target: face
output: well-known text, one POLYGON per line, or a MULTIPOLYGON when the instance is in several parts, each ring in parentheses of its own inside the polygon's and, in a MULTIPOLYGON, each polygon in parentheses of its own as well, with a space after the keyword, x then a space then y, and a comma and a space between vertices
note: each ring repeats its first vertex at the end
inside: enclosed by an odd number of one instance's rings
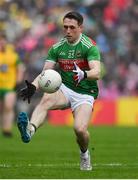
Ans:
POLYGON ((63 30, 66 37, 69 43, 74 43, 79 39, 80 35, 82 32, 82 25, 78 25, 78 22, 74 19, 65 18, 63 21, 63 30))

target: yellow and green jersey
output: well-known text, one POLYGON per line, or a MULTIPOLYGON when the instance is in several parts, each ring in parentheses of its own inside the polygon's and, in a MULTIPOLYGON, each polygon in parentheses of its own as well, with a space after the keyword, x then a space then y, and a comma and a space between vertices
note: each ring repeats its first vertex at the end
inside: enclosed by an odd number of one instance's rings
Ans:
POLYGON ((7 46, 5 51, 4 52, 0 52, 0 90, 11 90, 15 88, 16 83, 17 67, 19 63, 21 63, 20 59, 19 61, 19 57, 18 55, 11 46, 7 46))
POLYGON ((80 82, 78 86, 77 87, 73 79, 73 77, 74 73, 72 72, 74 68, 74 62, 83 70, 89 70, 88 62, 91 61, 96 60, 100 61, 100 54, 95 42, 92 40, 87 36, 83 34, 81 34, 80 38, 77 42, 73 44, 69 44, 66 38, 61 39, 60 41, 52 46, 48 52, 48 56, 46 58, 47 61, 53 61, 59 63, 59 66, 63 83, 69 88, 73 90, 78 93, 82 94, 86 94, 94 96, 94 98, 97 98, 98 94, 98 90, 97 81, 95 80, 91 80, 85 79, 80 82))

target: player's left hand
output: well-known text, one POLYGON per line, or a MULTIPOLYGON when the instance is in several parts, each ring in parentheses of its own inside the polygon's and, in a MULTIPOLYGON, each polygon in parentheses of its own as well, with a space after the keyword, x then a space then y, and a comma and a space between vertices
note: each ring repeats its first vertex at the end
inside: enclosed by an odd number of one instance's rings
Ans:
POLYGON ((76 83, 77 86, 80 82, 82 80, 87 77, 87 76, 86 72, 80 69, 74 61, 74 64, 75 70, 72 71, 76 74, 73 76, 73 78, 76 83))

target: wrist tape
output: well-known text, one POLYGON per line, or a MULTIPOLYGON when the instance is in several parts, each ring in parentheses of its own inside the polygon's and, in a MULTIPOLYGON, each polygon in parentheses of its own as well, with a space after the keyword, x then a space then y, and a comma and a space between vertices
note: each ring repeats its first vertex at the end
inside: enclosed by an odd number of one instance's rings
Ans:
POLYGON ((88 78, 87 77, 87 75, 86 71, 82 71, 84 72, 84 79, 88 78))

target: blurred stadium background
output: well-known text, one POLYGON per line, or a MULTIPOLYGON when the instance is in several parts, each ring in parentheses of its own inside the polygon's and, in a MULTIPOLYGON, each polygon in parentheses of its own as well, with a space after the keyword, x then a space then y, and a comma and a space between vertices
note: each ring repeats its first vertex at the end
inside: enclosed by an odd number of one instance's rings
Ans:
MULTIPOLYGON (((43 58, 47 53, 50 46, 59 40, 62 36, 62 18, 65 13, 69 11, 76 10, 83 14, 85 19, 84 24, 85 33, 92 37, 96 41, 101 53, 102 69, 101 79, 99 82, 100 92, 99 99, 96 101, 92 119, 89 125, 93 125, 92 128, 99 126, 98 132, 105 132, 106 136, 107 137, 111 135, 111 139, 110 143, 116 139, 112 132, 120 132, 117 136, 120 147, 119 152, 126 145, 127 139, 123 142, 123 135, 134 144, 127 144, 134 150, 135 148, 135 153, 130 151, 130 156, 133 154, 136 158, 131 158, 136 162, 138 162, 138 147, 133 141, 138 137, 137 133, 138 121, 138 39, 138 0, 0 0, 0 31, 4 31, 7 38, 17 51, 26 68, 24 79, 33 80, 36 75, 40 73, 44 64, 43 58), (107 135, 108 130, 111 134, 107 135)), ((43 133, 39 132, 36 136, 36 140, 35 145, 39 147, 40 139, 37 142, 37 137, 52 130, 51 126, 56 125, 66 125, 65 129, 72 125, 73 121, 71 113, 68 109, 64 111, 51 111, 48 115, 49 131, 42 129, 43 133)), ((16 109, 17 113, 20 111, 26 111, 30 114, 40 99, 42 93, 40 92, 35 95, 30 106, 19 98, 18 97, 16 109)), ((138 171, 132 172, 127 176, 121 174, 122 169, 120 168, 117 175, 113 173, 114 177, 108 172, 110 176, 103 175, 99 176, 99 174, 92 176, 89 174, 85 176, 84 175, 74 176, 80 178, 102 178, 122 178, 138 178, 138 171)), ((3 168, 6 161, 8 164, 8 160, 4 161, 4 158, 8 150, 2 148, 5 143, 8 149, 10 145, 1 138, 0 156, 3 152, 3 159, 0 157, 0 178, 10 178, 3 174, 4 172, 3 168)), ((38 177, 32 170, 32 176, 27 176, 31 178, 47 178, 51 177, 56 178, 56 176, 41 176, 38 172, 38 177)), ((130 164, 134 164, 128 168, 129 169, 138 170, 138 164, 135 164, 128 160, 130 164)), ((18 145, 24 149, 23 145, 19 144, 19 133, 17 138, 15 136, 18 145)), ((15 172, 15 177, 20 178, 28 178, 22 174, 16 177, 15 172)), ((15 151, 21 153, 21 149, 18 147, 15 151)), ((105 140, 104 148, 107 148, 106 137, 105 140)), ((65 178, 69 176, 63 175, 58 178, 65 178)), ((22 87, 25 83, 23 82, 18 88, 22 87)), ((12 167, 15 171, 16 164, 12 167)), ((16 143, 13 139, 10 143, 16 143)), ((110 157, 114 151, 110 151, 110 157)), ((27 152, 27 148, 25 146, 25 152, 27 152)), ((98 170, 98 165, 94 165, 98 170)), ((60 126, 61 130, 61 135, 63 130, 60 126)), ((103 139, 105 135, 101 135, 103 139)), ((35 156, 35 152, 31 154, 35 156)), ((50 142, 51 137, 48 137, 50 142)), ((127 153, 125 157, 129 156, 127 153)), ((15 127, 15 132, 17 131, 15 127)))

